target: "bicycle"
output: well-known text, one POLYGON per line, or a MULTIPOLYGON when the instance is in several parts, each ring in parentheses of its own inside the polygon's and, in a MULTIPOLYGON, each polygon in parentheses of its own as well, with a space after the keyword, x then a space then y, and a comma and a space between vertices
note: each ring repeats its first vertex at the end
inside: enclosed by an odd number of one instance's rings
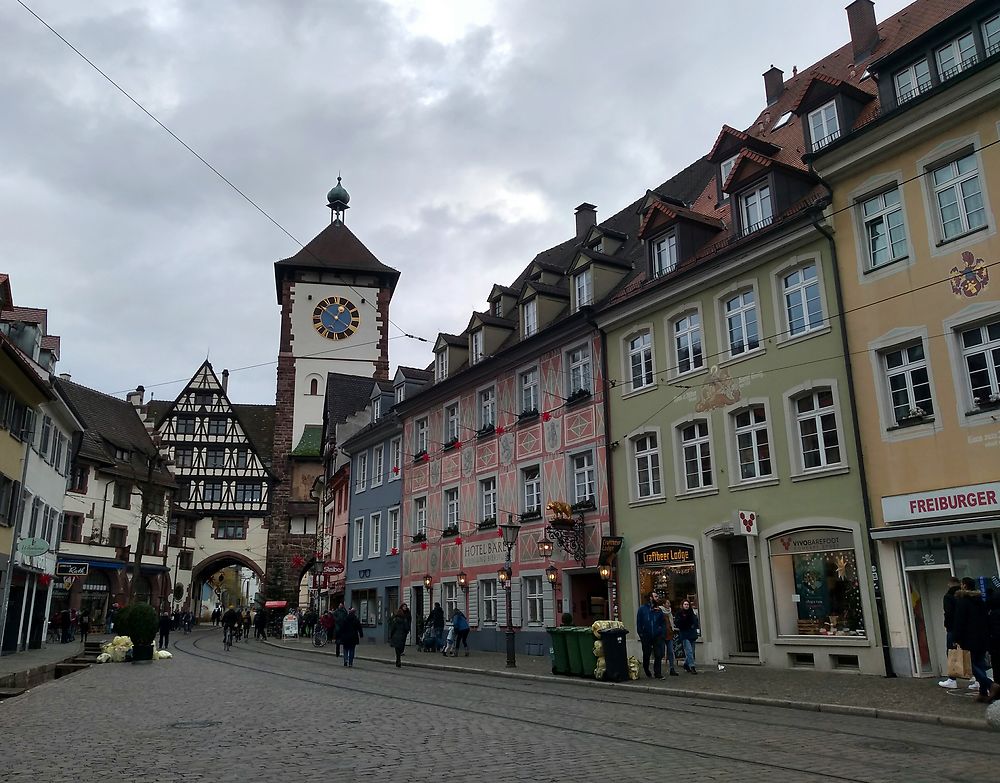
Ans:
POLYGON ((224 647, 225 651, 229 651, 231 648, 233 643, 234 629, 231 625, 224 628, 224 647))
POLYGON ((313 638, 313 645, 320 648, 326 645, 328 640, 326 629, 321 626, 317 625, 314 631, 313 638))

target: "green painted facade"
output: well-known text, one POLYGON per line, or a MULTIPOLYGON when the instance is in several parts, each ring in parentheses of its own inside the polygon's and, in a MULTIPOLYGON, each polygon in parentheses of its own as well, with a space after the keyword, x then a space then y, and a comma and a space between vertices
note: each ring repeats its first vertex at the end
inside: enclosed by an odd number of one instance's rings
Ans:
MULTIPOLYGON (((627 299, 597 316, 607 339, 609 377, 619 379, 610 396, 610 431, 615 529, 625 540, 616 564, 622 618, 632 626, 643 593, 653 586, 676 604, 686 596, 694 601, 703 627, 698 662, 758 662, 774 667, 856 668, 867 673, 884 673, 876 615, 853 413, 839 321, 834 267, 828 240, 804 219, 752 245, 645 284, 627 299), (743 292, 752 292, 760 346, 731 357, 726 303, 743 292), (694 312, 700 317, 702 364, 683 372, 676 342, 678 320, 694 312), (786 308, 786 286, 808 282, 808 268, 815 268, 817 287, 801 292, 813 305, 812 326, 797 334, 802 322, 790 323, 786 308), (826 431, 821 450, 826 466, 806 466, 801 429, 810 433, 810 418, 826 431), (633 364, 633 338, 651 333, 652 383, 637 389, 632 384, 633 365, 644 383, 650 379, 641 357, 633 364), (757 535, 743 535, 739 511, 755 514, 757 535), (707 434, 709 465, 685 460, 694 453, 703 461, 707 434), (764 430, 755 434, 736 427, 748 424, 764 430), (658 461, 659 485, 649 462, 658 461), (816 301, 822 305, 822 318, 816 321, 816 301), (808 407, 823 404, 819 417, 808 407)), ((807 437, 810 462, 818 456, 807 437)))

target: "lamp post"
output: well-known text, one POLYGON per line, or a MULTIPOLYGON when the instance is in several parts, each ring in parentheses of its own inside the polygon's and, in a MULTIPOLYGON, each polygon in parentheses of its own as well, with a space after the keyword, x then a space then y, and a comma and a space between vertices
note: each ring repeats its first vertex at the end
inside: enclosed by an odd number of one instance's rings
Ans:
POLYGON ((507 659, 506 664, 507 668, 516 668, 515 638, 513 628, 511 579, 512 581, 512 550, 516 544, 520 528, 520 524, 514 524, 512 515, 508 514, 508 523, 501 526, 502 538, 507 550, 507 554, 504 567, 498 574, 498 579, 507 591, 506 612, 506 649, 507 659))

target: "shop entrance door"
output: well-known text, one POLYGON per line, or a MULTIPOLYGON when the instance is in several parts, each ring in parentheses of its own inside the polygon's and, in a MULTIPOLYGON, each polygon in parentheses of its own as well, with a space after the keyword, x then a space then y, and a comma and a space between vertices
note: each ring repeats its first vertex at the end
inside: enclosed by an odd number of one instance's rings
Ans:
POLYGON ((942 676, 946 670, 947 658, 942 599, 947 591, 951 568, 935 569, 907 570, 907 579, 910 619, 917 676, 942 676))
POLYGON ((736 636, 738 652, 743 653, 758 653, 758 643, 754 611, 754 602, 750 568, 749 563, 735 563, 731 565, 736 636))

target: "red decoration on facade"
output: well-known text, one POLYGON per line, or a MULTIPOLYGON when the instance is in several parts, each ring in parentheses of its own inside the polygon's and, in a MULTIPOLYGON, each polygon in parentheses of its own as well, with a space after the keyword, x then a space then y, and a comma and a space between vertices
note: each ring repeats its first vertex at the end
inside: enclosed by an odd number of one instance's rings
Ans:
POLYGON ((303 556, 297 554, 292 557, 291 563, 294 568, 300 568, 305 565, 305 560, 303 556))
POLYGON ((543 422, 547 422, 551 420, 552 417, 550 412, 546 411, 542 413, 541 418, 543 422))
POLYGON ((453 447, 453 448, 457 450, 461 448, 462 446, 462 442, 458 440, 454 442, 453 447))
POLYGON ((498 530, 497 532, 497 536, 498 538, 502 538, 503 537, 503 533, 502 530, 498 530))
POLYGON ((398 553, 398 548, 394 547, 393 547, 390 552, 390 555, 397 555, 398 553))
POLYGON ((455 538, 455 545, 460 546, 462 543, 462 538, 463 537, 459 536, 455 538))
POLYGON ((426 453, 422 456, 422 461, 426 463, 430 461, 430 455, 426 453))
POLYGON ((503 435, 505 432, 505 428, 502 426, 497 426, 495 429, 496 434, 499 435, 503 435))
POLYGON ((420 546, 422 550, 426 550, 428 546, 426 541, 424 541, 420 543, 420 546))
POLYGON ((399 467, 394 465, 392 468, 392 472, 394 475, 398 475, 400 471, 399 467))
POLYGON ((39 575, 38 579, 38 583, 42 586, 47 586, 51 581, 51 575, 43 573, 39 575))

